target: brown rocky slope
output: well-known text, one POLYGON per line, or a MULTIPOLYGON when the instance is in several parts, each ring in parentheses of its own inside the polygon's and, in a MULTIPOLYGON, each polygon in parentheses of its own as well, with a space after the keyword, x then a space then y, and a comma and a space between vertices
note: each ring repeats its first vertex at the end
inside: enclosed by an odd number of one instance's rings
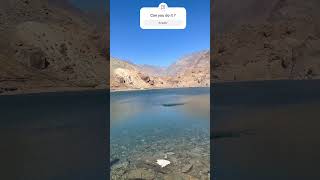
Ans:
POLYGON ((153 66, 151 69, 149 65, 146 70, 146 65, 137 65, 132 63, 117 59, 111 57, 111 89, 120 90, 130 89, 161 88, 191 87, 208 87, 210 84, 210 58, 209 51, 201 51, 186 56, 180 59, 176 62, 166 68, 157 68, 153 66))
POLYGON ((106 87, 107 72, 108 63, 100 48, 101 38, 103 33, 99 33, 89 24, 87 20, 76 13, 69 10, 55 6, 51 6, 49 2, 45 0, 9 0, 0 2, 0 70, 0 94, 9 91, 25 92, 32 91, 45 91, 69 89, 89 89, 106 87))
POLYGON ((220 35, 215 38, 212 46, 214 50, 211 54, 212 58, 212 66, 211 70, 212 74, 211 80, 214 82, 225 81, 240 81, 263 80, 286 79, 316 79, 320 78, 320 14, 318 10, 320 6, 320 2, 315 0, 308 0, 304 1, 294 0, 278 0, 273 6, 271 10, 263 21, 262 20, 258 23, 253 23, 236 27, 231 31, 220 35))

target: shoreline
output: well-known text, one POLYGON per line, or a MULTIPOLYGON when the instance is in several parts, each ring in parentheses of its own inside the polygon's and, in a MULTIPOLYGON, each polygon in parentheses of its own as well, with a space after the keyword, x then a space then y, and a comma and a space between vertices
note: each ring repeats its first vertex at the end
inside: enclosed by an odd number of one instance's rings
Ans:
POLYGON ((216 85, 224 85, 237 84, 241 83, 242 84, 254 83, 254 84, 258 83, 262 83, 267 82, 267 83, 272 82, 288 82, 288 81, 292 82, 296 81, 295 82, 309 81, 307 82, 316 81, 320 81, 320 79, 269 79, 261 80, 257 79, 259 80, 242 80, 232 81, 234 80, 226 81, 221 81, 211 82, 210 86, 203 86, 185 87, 169 87, 151 88, 144 88, 140 89, 136 88, 137 89, 132 88, 126 89, 111 89, 110 87, 110 93, 115 92, 122 92, 141 91, 152 90, 171 89, 175 89, 192 88, 212 88, 216 85))
POLYGON ((46 88, 48 89, 42 88, 37 88, 26 90, 21 90, 9 91, 0 93, 0 97, 3 96, 24 95, 34 94, 53 93, 67 93, 78 92, 99 91, 105 91, 110 93, 121 92, 143 91, 151 90, 172 89, 194 88, 208 88, 212 87, 213 88, 217 85, 236 85, 240 83, 241 84, 250 84, 252 83, 257 84, 265 82, 269 83, 272 82, 303 82, 301 81, 310 82, 315 82, 320 81, 320 79, 308 79, 310 80, 302 79, 297 80, 281 79, 277 79, 273 80, 261 80, 239 81, 224 81, 212 82, 210 86, 185 87, 173 87, 153 88, 133 89, 134 88, 128 89, 108 89, 107 87, 101 88, 71 87, 66 87, 46 88))
POLYGON ((57 88, 41 89, 37 89, 21 90, 11 91, 0 93, 0 97, 3 96, 7 96, 24 95, 33 95, 49 93, 71 93, 84 92, 97 91, 101 91, 105 90, 107 93, 108 89, 104 88, 85 88, 69 87, 65 87, 63 88, 57 88))
POLYGON ((151 88, 135 89, 110 89, 110 93, 121 92, 125 92, 140 91, 156 90, 174 89, 180 89, 195 88, 210 88, 210 86, 197 86, 193 87, 172 87, 156 88, 151 88))

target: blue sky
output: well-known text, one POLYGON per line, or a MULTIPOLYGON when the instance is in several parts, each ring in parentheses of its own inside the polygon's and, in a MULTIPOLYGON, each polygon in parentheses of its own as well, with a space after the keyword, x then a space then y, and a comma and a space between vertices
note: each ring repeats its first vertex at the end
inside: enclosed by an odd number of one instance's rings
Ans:
POLYGON ((128 60, 137 64, 145 64, 163 66, 167 66, 174 62, 179 58, 187 54, 198 51, 210 49, 210 0, 110 0, 110 46, 111 56, 125 60, 128 60), (161 2, 165 2, 170 7, 185 7, 187 11, 187 27, 183 30, 144 30, 140 28, 139 18, 140 7, 157 7, 161 2))

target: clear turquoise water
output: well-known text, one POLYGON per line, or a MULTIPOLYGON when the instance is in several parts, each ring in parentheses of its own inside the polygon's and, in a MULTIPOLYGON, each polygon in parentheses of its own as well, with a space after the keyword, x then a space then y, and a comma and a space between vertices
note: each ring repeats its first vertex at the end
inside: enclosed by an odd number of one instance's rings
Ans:
MULTIPOLYGON (((110 132, 111 161, 118 159, 120 163, 124 161, 134 162, 136 158, 145 154, 150 154, 151 158, 159 156, 159 153, 168 152, 172 152, 179 153, 178 148, 188 150, 193 150, 201 146, 203 151, 209 158, 210 128, 210 88, 187 88, 185 89, 168 89, 124 92, 117 92, 111 93, 110 104, 111 117, 110 132)), ((209 161, 208 157, 205 163, 209 166, 209 161)))

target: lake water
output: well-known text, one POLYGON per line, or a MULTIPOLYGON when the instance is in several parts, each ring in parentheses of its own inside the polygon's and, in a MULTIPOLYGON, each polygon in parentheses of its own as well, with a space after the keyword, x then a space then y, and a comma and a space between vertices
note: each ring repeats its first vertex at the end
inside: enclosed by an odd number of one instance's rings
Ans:
POLYGON ((111 117, 110 128, 110 155, 112 179, 152 179, 156 178, 161 179, 179 179, 198 178, 209 179, 210 169, 210 88, 187 88, 185 89, 171 89, 119 92, 111 93, 110 104, 111 117), (163 169, 156 163, 157 159, 165 159, 172 162, 163 169))
POLYGON ((35 180, 41 180, 45 179, 56 180, 83 180, 87 179, 102 180, 106 180, 106 164, 107 158, 103 158, 108 151, 108 145, 106 141, 108 129, 106 120, 109 115, 107 111, 109 95, 104 91, 92 91, 88 92, 75 92, 47 93, 23 95, 4 96, 0 96, 0 173, 0 179, 35 180))
POLYGON ((320 165, 320 140, 319 136, 320 122, 320 80, 311 80, 309 81, 272 81, 229 83, 217 84, 213 85, 212 101, 214 105, 211 118, 212 140, 213 149, 214 179, 219 180, 283 180, 320 179, 318 168, 320 165))
POLYGON ((106 179, 106 172, 108 127, 110 125, 110 156, 113 179, 139 178, 150 179, 208 179, 209 174, 217 180, 247 180, 320 179, 318 168, 320 164, 320 142, 319 138, 320 120, 320 81, 269 81, 213 84, 211 99, 208 88, 199 88, 121 92, 111 93, 111 107, 109 107, 109 95, 104 91, 57 93, 46 93, 27 95, 0 96, 0 166, 2 179, 23 179, 27 180, 48 179, 68 179, 72 180, 87 179, 106 179), (167 159, 172 163, 162 169, 155 163, 157 159, 167 159), (110 124, 106 122, 108 109, 112 110, 110 124), (213 171, 210 171, 210 150, 212 155, 213 171), (212 111, 209 117, 210 99, 212 111), (209 134, 209 124, 212 130, 209 134), (211 148, 209 141, 211 133, 211 148))

